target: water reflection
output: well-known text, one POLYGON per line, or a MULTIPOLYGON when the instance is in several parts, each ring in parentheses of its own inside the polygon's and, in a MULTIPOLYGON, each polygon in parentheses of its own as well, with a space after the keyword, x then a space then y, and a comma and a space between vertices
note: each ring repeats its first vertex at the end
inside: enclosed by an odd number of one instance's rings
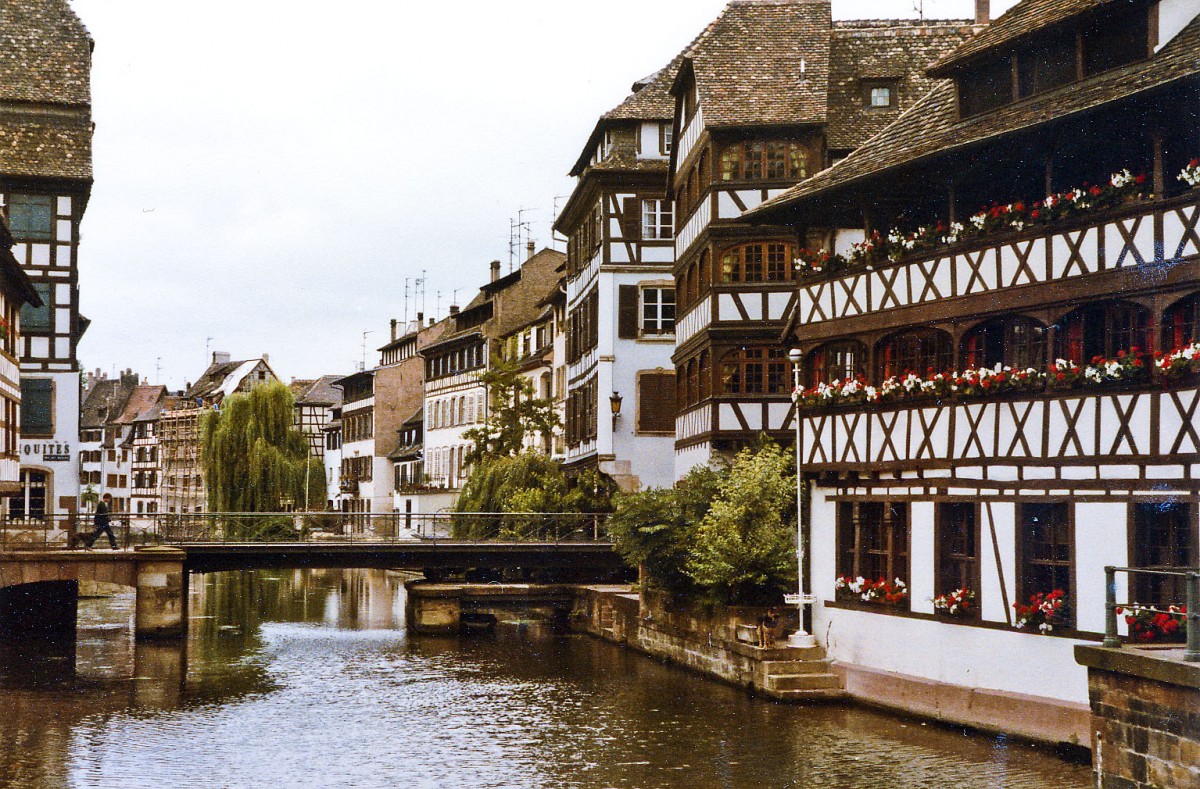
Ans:
POLYGON ((189 638, 175 643, 134 643, 131 595, 82 602, 76 644, 9 647, 0 657, 0 786, 166 786, 659 787, 799 787, 1088 786, 1088 770, 1028 747, 842 707, 795 707, 768 703, 586 637, 564 636, 515 616, 485 639, 407 638, 403 628, 403 577, 382 571, 307 570, 217 574, 193 579, 189 638))

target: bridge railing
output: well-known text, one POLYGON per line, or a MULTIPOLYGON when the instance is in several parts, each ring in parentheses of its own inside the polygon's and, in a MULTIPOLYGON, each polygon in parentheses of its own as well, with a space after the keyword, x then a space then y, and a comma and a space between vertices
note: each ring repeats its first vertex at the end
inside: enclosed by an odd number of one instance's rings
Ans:
POLYGON ((1136 642, 1140 640, 1152 641, 1163 636, 1182 635, 1185 641, 1183 660, 1189 662, 1200 662, 1200 567, 1180 568, 1170 567, 1137 568, 1108 566, 1105 569, 1106 581, 1106 626, 1103 647, 1120 649, 1122 641, 1118 634, 1118 616, 1125 613, 1130 629, 1130 637, 1136 642), (1182 582, 1184 602, 1182 606, 1162 603, 1155 605, 1144 605, 1137 602, 1118 602, 1117 597, 1116 573, 1125 573, 1131 581, 1136 575, 1157 582, 1160 590, 1174 587, 1174 582, 1182 582))
POLYGON ((161 513, 155 516, 149 536, 153 542, 171 544, 206 542, 267 543, 278 542, 358 543, 419 541, 424 542, 526 542, 552 543, 608 542, 604 513, 387 513, 293 512, 289 513, 161 513))

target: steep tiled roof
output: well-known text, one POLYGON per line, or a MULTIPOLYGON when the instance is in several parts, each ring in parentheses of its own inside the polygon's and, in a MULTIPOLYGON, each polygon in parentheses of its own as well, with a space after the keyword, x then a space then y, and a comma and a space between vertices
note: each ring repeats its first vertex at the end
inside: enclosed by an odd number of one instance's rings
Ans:
POLYGON ((829 0, 733 0, 687 52, 683 69, 693 69, 706 126, 712 127, 822 123, 826 118, 831 16, 829 0))
POLYGON ((224 396, 235 390, 245 378, 259 364, 264 362, 262 358, 248 360, 224 362, 211 364, 196 383, 186 390, 184 394, 185 400, 194 400, 198 398, 212 397, 218 394, 224 396))
POLYGON ((829 148, 837 150, 857 147, 884 128, 929 91, 936 81, 924 75, 925 69, 938 58, 968 39, 979 29, 969 20, 868 20, 835 22, 830 49, 830 74, 827 143, 829 148), (897 96, 893 109, 863 107, 862 86, 864 79, 888 79, 897 81, 897 96))
POLYGON ((113 421, 122 413, 131 395, 136 388, 136 378, 122 376, 117 378, 98 380, 90 388, 80 408, 80 427, 84 429, 98 429, 104 427, 108 422, 113 421))
POLYGON ((1022 0, 999 17, 981 33, 963 46, 945 56, 930 68, 939 76, 990 50, 998 49, 1036 30, 1056 24, 1086 11, 1113 3, 1113 0, 1022 0))
POLYGON ((161 403, 166 394, 166 387, 159 385, 139 385, 133 388, 120 413, 113 421, 122 424, 129 424, 139 420, 161 403))
POLYGON ((749 212, 747 216, 762 216, 783 205, 798 202, 903 165, 912 165, 924 159, 1009 133, 1081 112, 1185 78, 1200 76, 1200 18, 1196 18, 1153 57, 965 120, 959 120, 954 84, 942 82, 895 122, 845 159, 749 212))
POLYGON ((0 112, 0 175, 48 177, 88 180, 92 178, 91 133, 90 123, 84 119, 73 121, 64 120, 60 123, 30 122, 28 118, 17 118, 0 112))
POLYGON ((89 79, 92 42, 86 29, 65 0, 3 0, 0 4, 0 101, 17 101, 77 105, 90 105, 89 79))
POLYGON ((291 386, 297 405, 314 405, 337 406, 342 402, 342 388, 333 384, 343 376, 335 375, 325 375, 315 380, 301 381, 294 381, 291 386))

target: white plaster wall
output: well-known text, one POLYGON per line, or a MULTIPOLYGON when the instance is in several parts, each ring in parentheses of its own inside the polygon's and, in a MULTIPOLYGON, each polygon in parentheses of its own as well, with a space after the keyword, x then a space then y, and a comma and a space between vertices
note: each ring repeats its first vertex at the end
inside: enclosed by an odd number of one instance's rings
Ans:
POLYGON ((845 255, 849 254, 854 244, 861 242, 865 239, 865 231, 860 228, 844 228, 836 230, 833 247, 833 251, 839 254, 845 255))
POLYGON ((660 123, 645 122, 641 124, 639 133, 641 138, 639 159, 665 160, 670 157, 660 154, 660 123))
POLYGON ((1010 502, 985 502, 981 508, 980 558, 981 562, 981 612, 983 619, 998 622, 1008 622, 1011 615, 1016 585, 1015 550, 1015 504, 1010 502), (1008 596, 1008 608, 1006 609, 1001 588, 1001 577, 1008 596), (997 546, 1002 566, 998 567, 996 562, 997 546), (993 525, 996 539, 994 545, 992 535, 993 525))
POLYGON ((936 560, 935 549, 934 518, 935 506, 933 502, 915 502, 911 504, 910 519, 910 582, 909 597, 911 610, 930 614, 934 612, 932 600, 937 593, 934 586, 934 576, 936 560))
MULTIPOLYGON (((1105 577, 1103 568, 1108 565, 1120 567, 1128 566, 1127 532, 1128 510, 1126 503, 1076 503, 1075 511, 1076 600, 1072 601, 1076 615, 1078 629, 1095 632, 1104 632, 1105 577)), ((1127 578, 1125 574, 1117 574, 1117 601, 1128 601, 1127 578)))
POLYGON ((692 468, 709 463, 712 457, 711 445, 707 443, 701 443, 682 449, 675 450, 675 476, 676 480, 682 479, 692 468))
POLYGON ((814 487, 813 492, 809 525, 811 558, 810 563, 812 575, 809 580, 810 590, 819 600, 833 599, 835 595, 835 582, 838 574, 836 563, 836 503, 832 500, 833 490, 826 488, 814 487))
POLYGON ((22 467, 36 468, 50 471, 52 488, 48 491, 47 512, 52 515, 63 515, 66 511, 59 505, 64 496, 77 504, 80 491, 79 476, 79 373, 37 373, 24 376, 30 378, 49 378, 54 380, 54 436, 44 438, 21 438, 19 448, 22 467), (47 444, 55 446, 52 454, 67 457, 64 461, 45 462, 43 458, 47 444))
POLYGON ((997 630, 864 612, 826 608, 818 603, 814 608, 814 632, 824 644, 830 658, 855 665, 919 677, 955 685, 1024 694, 1080 703, 1088 703, 1086 669, 1075 662, 1073 648, 1082 641, 1009 630, 997 630))
POLYGON ((1155 48, 1155 52, 1159 51, 1184 29, 1200 12, 1200 7, 1195 0, 1160 0, 1158 12, 1158 43, 1155 48))

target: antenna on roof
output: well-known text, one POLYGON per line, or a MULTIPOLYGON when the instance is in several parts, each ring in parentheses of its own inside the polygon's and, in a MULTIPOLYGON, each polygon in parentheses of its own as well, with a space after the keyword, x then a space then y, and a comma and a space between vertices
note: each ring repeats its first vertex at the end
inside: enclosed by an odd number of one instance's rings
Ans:
POLYGON ((155 372, 156 372, 155 381, 156 386, 160 383, 161 357, 156 357, 155 372))
POLYGON ((919 13, 919 19, 922 23, 924 20, 924 0, 914 0, 913 9, 919 13))
POLYGON ((523 241, 531 236, 531 223, 524 220, 524 214, 529 213, 538 209, 520 208, 516 220, 510 219, 509 260, 509 273, 513 272, 516 257, 524 247, 523 241))
POLYGON ((568 240, 566 237, 558 237, 558 233, 553 228, 559 215, 559 205, 560 201, 569 197, 568 195, 555 195, 553 199, 552 217, 551 222, 551 247, 560 242, 565 244, 568 240))
POLYGON ((374 331, 367 330, 362 332, 362 358, 360 370, 365 370, 366 360, 367 336, 374 331))

